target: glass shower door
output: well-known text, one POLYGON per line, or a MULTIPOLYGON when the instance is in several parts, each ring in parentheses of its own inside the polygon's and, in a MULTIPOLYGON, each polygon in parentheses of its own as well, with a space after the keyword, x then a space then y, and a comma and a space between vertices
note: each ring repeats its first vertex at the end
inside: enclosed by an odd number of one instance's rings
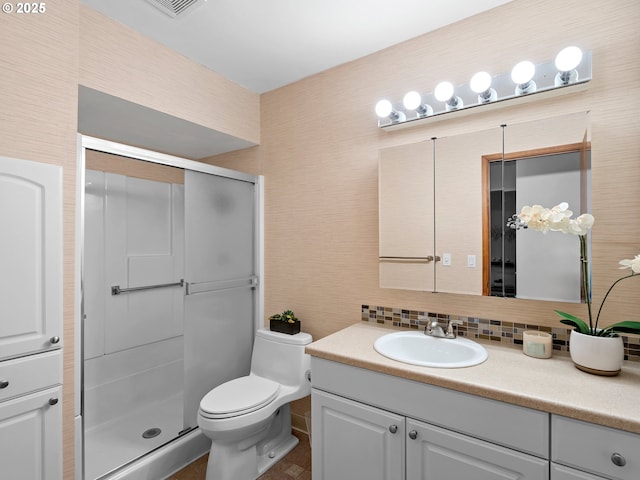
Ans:
POLYGON ((184 427, 189 428, 197 427, 197 413, 200 400, 213 388, 228 380, 249 374, 255 324, 256 298, 256 261, 255 254, 256 232, 256 193, 255 183, 193 171, 185 171, 185 277, 187 285, 184 303, 185 315, 184 338, 184 427))

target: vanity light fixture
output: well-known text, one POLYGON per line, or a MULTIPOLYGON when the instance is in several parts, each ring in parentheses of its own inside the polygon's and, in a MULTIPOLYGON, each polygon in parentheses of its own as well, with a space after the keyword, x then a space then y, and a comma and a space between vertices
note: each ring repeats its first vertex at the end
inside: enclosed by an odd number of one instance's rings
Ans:
POLYGON ((553 60, 537 64, 527 61, 520 62, 510 71, 495 75, 481 71, 472 76, 468 84, 456 85, 449 82, 440 82, 430 94, 419 90, 407 92, 402 102, 393 103, 388 100, 380 100, 375 107, 379 128, 392 130, 439 120, 443 115, 452 114, 463 115, 494 108, 525 103, 538 99, 578 92, 585 90, 592 78, 592 56, 590 51, 582 51, 579 47, 571 46, 561 50, 553 60))
POLYGON ((406 115, 402 112, 395 110, 393 106, 389 100, 383 99, 378 101, 375 107, 375 111, 379 118, 387 118, 394 122, 401 122, 406 120, 406 115))
POLYGON ((472 91, 478 94, 478 103, 481 104, 491 102, 497 100, 497 93, 495 89, 491 88, 492 79, 490 74, 484 71, 479 71, 470 79, 470 87, 472 91))
POLYGON ((533 79, 536 69, 534 64, 529 61, 521 61, 513 67, 511 74, 512 81, 517 84, 515 91, 515 95, 522 95, 532 93, 537 90, 537 86, 533 79))
POLYGON ((579 75, 576 67, 581 63, 583 54, 581 49, 575 46, 571 46, 565 48, 559 52, 555 59, 555 65, 558 71, 553 82, 555 86, 563 86, 578 81, 579 75))
POLYGON ((434 95, 437 100, 445 103, 446 111, 450 111, 459 109, 464 106, 462 99, 458 96, 455 95, 455 88, 450 82, 444 81, 439 83, 436 87, 434 91, 434 95))
POLYGON ((410 91, 404 96, 403 100, 403 104, 405 109, 416 112, 418 116, 423 117, 428 116, 433 114, 433 109, 430 105, 423 103, 421 95, 416 91, 410 91))

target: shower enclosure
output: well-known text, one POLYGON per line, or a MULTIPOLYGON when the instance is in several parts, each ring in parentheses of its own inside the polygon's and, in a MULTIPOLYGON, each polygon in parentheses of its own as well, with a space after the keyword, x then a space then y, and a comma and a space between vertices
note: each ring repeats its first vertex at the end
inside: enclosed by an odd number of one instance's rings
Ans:
POLYGON ((201 398, 211 389, 227 380, 248 374, 254 331, 262 317, 260 284, 261 181, 259 177, 82 136, 81 180, 84 184, 83 217, 81 347, 81 399, 83 479, 124 478, 140 464, 149 468, 149 457, 157 458, 166 474, 207 450, 207 440, 197 431, 197 410, 201 398), (192 445, 175 453, 172 444, 186 444, 188 438, 192 445))

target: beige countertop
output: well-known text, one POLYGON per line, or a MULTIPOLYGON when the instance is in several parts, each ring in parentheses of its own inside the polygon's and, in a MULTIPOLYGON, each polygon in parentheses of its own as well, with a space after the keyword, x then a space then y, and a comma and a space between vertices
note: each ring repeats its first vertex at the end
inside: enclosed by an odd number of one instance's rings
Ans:
POLYGON ((313 356, 429 384, 464 392, 636 433, 640 433, 640 365, 626 361, 621 373, 615 377, 602 377, 585 373, 575 368, 569 357, 557 355, 549 359, 538 359, 524 355, 520 349, 483 344, 489 353, 488 359, 483 363, 472 367, 450 369, 415 366, 388 359, 375 351, 373 345, 378 337, 397 330, 361 322, 307 345, 306 352, 313 356))

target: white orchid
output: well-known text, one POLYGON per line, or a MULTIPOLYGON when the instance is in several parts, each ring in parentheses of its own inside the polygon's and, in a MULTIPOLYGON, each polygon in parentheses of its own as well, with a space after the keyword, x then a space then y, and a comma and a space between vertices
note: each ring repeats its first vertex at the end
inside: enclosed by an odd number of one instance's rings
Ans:
POLYGON ((634 259, 624 259, 619 262, 620 266, 621 265, 620 269, 623 269, 630 268, 634 274, 640 274, 640 255, 636 255, 634 259))
POLYGON ((576 219, 571 218, 573 214, 567 202, 563 202, 549 209, 539 205, 523 206, 519 214, 513 215, 506 225, 514 229, 527 228, 545 233, 549 231, 558 231, 562 233, 575 235, 579 237, 582 268, 583 293, 587 306, 589 318, 589 325, 578 317, 556 310, 557 314, 562 317, 561 323, 573 326, 579 332, 587 335, 608 336, 615 336, 618 332, 640 334, 640 322, 630 321, 622 321, 598 330, 598 322, 600 313, 609 294, 615 285, 622 280, 633 277, 640 273, 640 255, 636 255, 634 259, 625 259, 620 261, 621 269, 631 268, 632 273, 615 281, 608 290, 601 304, 594 323, 592 319, 590 278, 588 265, 586 236, 596 220, 590 213, 580 214, 576 219))

